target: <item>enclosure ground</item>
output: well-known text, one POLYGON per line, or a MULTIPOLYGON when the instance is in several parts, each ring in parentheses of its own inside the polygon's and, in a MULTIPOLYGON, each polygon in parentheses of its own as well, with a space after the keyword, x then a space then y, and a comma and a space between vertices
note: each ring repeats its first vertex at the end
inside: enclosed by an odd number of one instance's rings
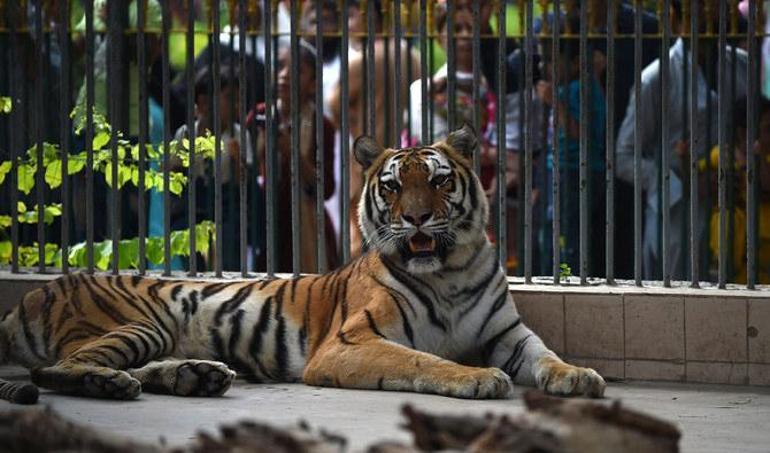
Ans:
MULTIPOLYGON (((239 379, 224 398, 185 398, 144 394, 137 401, 121 402, 70 397, 46 392, 41 393, 40 403, 51 407, 65 417, 87 426, 143 441, 157 441, 162 438, 169 445, 185 444, 199 430, 214 431, 218 425, 247 418, 268 422, 277 426, 292 424, 302 418, 312 425, 343 435, 349 440, 351 451, 359 450, 375 441, 385 439, 410 441, 409 434, 398 427, 401 422, 400 407, 407 402, 421 409, 439 413, 461 413, 482 414, 487 412, 516 414, 524 410, 520 397, 523 387, 519 387, 514 400, 473 401, 407 393, 332 389, 293 384, 252 384, 239 379)), ((619 399, 627 406, 676 423, 684 433, 681 444, 683 452, 709 452, 742 451, 767 452, 770 447, 770 388, 755 387, 635 382, 611 382, 607 391, 608 398, 619 399)), ((27 379, 27 371, 14 367, 0 367, 0 377, 8 379, 27 379)), ((0 411, 12 408, 10 404, 0 402, 0 411)))

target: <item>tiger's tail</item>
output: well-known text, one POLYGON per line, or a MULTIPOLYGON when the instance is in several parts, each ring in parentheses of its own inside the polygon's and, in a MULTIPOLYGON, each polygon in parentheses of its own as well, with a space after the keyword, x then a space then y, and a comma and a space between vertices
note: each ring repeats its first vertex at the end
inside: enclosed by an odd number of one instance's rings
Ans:
MULTIPOLYGON (((39 389, 33 384, 27 383, 11 382, 0 378, 0 398, 16 404, 35 404, 39 396, 39 389)), ((8 333, 8 322, 11 322, 7 313, 0 324, 0 365, 8 363, 9 352, 11 345, 10 339, 8 333)))

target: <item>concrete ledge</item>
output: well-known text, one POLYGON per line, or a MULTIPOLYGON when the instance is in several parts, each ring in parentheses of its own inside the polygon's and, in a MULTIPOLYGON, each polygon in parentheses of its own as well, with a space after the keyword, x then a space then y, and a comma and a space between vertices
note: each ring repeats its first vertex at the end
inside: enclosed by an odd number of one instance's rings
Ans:
MULTIPOLYGON (((657 282, 649 282, 645 287, 637 287, 631 282, 621 282, 616 286, 567 284, 555 285, 543 277, 544 284, 524 284, 522 279, 510 278, 510 288, 524 322, 543 338, 544 342, 557 353, 579 365, 593 367, 610 379, 648 380, 770 386, 770 288, 764 287, 752 291, 733 286, 723 289, 704 284, 702 288, 694 289, 685 282, 674 283, 671 288, 664 288, 657 282)), ((0 309, 10 309, 18 303, 25 293, 59 276, 59 274, 14 274, 0 270, 0 309)), ((229 280, 243 279, 239 273, 228 273, 223 277, 229 280)), ((192 279, 183 273, 174 273, 173 279, 192 279)), ((204 274, 194 280, 214 280, 213 275, 204 274)), ((253 279, 261 279, 266 276, 254 274, 253 279)))
POLYGON ((741 291, 742 297, 730 292, 708 290, 682 291, 619 292, 614 288, 593 293, 523 290, 515 286, 512 292, 524 322, 540 335, 548 346, 568 359, 580 365, 593 367, 608 378, 730 384, 770 385, 770 294, 764 291, 741 291))

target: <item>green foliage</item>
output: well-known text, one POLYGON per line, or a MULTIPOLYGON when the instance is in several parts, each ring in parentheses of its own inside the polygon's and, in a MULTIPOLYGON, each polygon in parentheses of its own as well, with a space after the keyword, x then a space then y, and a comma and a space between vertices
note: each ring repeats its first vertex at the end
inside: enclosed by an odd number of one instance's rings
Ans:
MULTIPOLYGON (((38 265, 39 261, 39 256, 38 243, 34 242, 31 246, 24 245, 20 245, 18 251, 20 267, 30 267, 38 265)), ((56 257, 60 254, 60 250, 58 244, 46 243, 44 248, 45 252, 44 260, 46 265, 54 265, 56 262, 56 257)), ((0 264, 7 264, 11 262, 12 246, 10 241, 0 241, 0 264)))
POLYGON ((570 267, 567 263, 561 263, 559 268, 560 270, 559 275, 560 279, 567 279, 572 276, 572 271, 570 267))
MULTIPOLYGON (((112 129, 104 116, 95 111, 93 112, 94 136, 92 143, 93 171, 102 173, 108 185, 112 187, 112 168, 115 162, 112 147, 112 129)), ((119 131, 116 135, 118 175, 117 185, 120 189, 128 182, 139 188, 139 146, 124 139, 119 131)), ((18 190, 27 195, 35 188, 38 168, 37 145, 33 145, 17 161, 18 190)), ((61 185, 62 169, 61 151, 58 144, 43 143, 43 159, 44 179, 49 188, 56 189, 61 185)), ((189 139, 178 141, 170 141, 168 148, 170 162, 184 168, 189 168, 189 139)), ((208 132, 206 136, 196 137, 194 151, 199 159, 214 159, 215 138, 208 132)), ((87 161, 87 151, 68 155, 67 175, 75 175, 85 168, 87 161)), ((171 170, 169 174, 169 190, 175 195, 180 195, 188 182, 185 172, 171 170)), ((164 190, 162 171, 146 168, 145 173, 145 190, 155 189, 160 191, 164 190)), ((145 164, 162 162, 165 149, 161 145, 158 149, 147 143, 145 164)), ((78 105, 72 112, 77 135, 84 133, 86 122, 83 105, 78 105)), ((4 182, 6 175, 12 170, 12 162, 4 161, 0 163, 0 185, 4 182)))
POLYGON ((13 105, 12 100, 10 97, 0 97, 0 113, 7 114, 11 112, 12 110, 13 105))
MULTIPOLYGON (((110 188, 114 182, 120 190, 128 183, 136 187, 140 187, 139 168, 139 146, 128 142, 119 131, 115 135, 105 117, 94 110, 93 115, 94 136, 92 143, 93 172, 101 172, 110 188), (117 180, 113 181, 112 170, 117 163, 117 180), (113 153, 113 142, 116 148, 117 160, 113 153)), ((44 181, 51 190, 61 187, 63 170, 62 151, 58 144, 44 143, 42 149, 42 163, 38 159, 38 148, 35 144, 16 160, 18 190, 28 196, 35 188, 38 169, 44 173, 44 181)), ((167 152, 169 160, 176 167, 189 168, 189 140, 170 141, 168 148, 145 145, 144 190, 154 189, 161 192, 166 189, 163 172, 158 170, 167 152), (159 165, 151 167, 152 162, 159 165)), ((119 240, 119 265, 121 269, 137 268, 139 263, 139 245, 138 238, 119 240)), ((172 257, 188 257, 190 252, 189 229, 170 232, 170 251, 172 257)), ((111 266, 113 245, 111 239, 93 244, 94 264, 97 269, 104 270, 111 266)), ((205 255, 209 253, 214 227, 213 222, 204 221, 195 226, 197 251, 205 255)), ((146 242, 145 255, 149 262, 160 266, 164 261, 164 243, 162 237, 149 237, 146 242)), ((208 132, 207 136, 196 137, 194 149, 198 159, 214 159, 215 138, 208 132)), ((23 267, 36 266, 39 260, 37 242, 30 245, 18 245, 19 265, 23 267)), ((71 266, 87 267, 86 243, 70 246, 66 259, 71 266)), ((168 190, 175 195, 180 196, 189 181, 184 171, 169 171, 168 190)), ((66 173, 71 176, 85 170, 87 162, 87 151, 68 155, 66 173)), ((17 209, 17 221, 22 224, 36 224, 39 219, 37 204, 29 210, 23 202, 19 202, 17 209)), ((47 265, 61 266, 63 258, 61 249, 55 243, 46 243, 45 248, 45 260, 47 265)), ((83 134, 86 126, 85 106, 79 104, 71 114, 76 133, 83 134)), ((63 213, 61 204, 44 205, 43 220, 45 224, 50 224, 63 213)), ((0 239, 0 265, 9 264, 11 260, 12 245, 10 241, 0 239)), ((8 238, 4 231, 12 225, 11 214, 0 215, 0 238, 8 238)), ((0 165, 0 185, 14 167, 12 161, 2 161, 0 165)), ((9 113, 13 105, 10 98, 0 97, 0 113, 9 113)))
MULTIPOLYGON (((119 264, 119 269, 136 269, 139 265, 139 238, 121 239, 118 244, 119 264)), ((94 267, 99 270, 106 270, 110 268, 112 262, 113 240, 106 240, 94 243, 94 267)), ((195 228, 197 251, 205 255, 209 250, 214 236, 215 226, 212 221, 201 221, 195 228)), ((170 250, 172 258, 177 257, 188 257, 190 253, 189 240, 189 229, 170 232, 170 250)), ((163 238, 157 237, 151 237, 146 240, 145 255, 148 261, 156 265, 162 265, 164 261, 164 247, 163 238)), ((69 247, 68 260, 69 266, 80 267, 87 267, 87 251, 85 241, 69 247)), ((19 246, 19 265, 23 267, 36 266, 39 262, 37 242, 30 246, 19 246)), ((58 244, 48 243, 45 246, 45 259, 47 265, 62 266, 62 252, 58 244)), ((12 245, 10 241, 0 241, 0 265, 10 264, 11 260, 12 245)))
POLYGON ((9 160, 4 162, 0 163, 0 185, 4 182, 6 174, 9 173, 12 168, 12 164, 9 160))

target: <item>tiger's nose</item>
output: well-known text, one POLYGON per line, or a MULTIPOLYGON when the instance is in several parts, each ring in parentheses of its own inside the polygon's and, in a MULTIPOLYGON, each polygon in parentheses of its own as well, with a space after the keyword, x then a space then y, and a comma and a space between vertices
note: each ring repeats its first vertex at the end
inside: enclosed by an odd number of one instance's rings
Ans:
POLYGON ((418 214, 408 213, 402 214, 402 218, 407 222, 415 226, 419 226, 427 222, 431 218, 432 214, 431 212, 424 212, 426 213, 418 214))

